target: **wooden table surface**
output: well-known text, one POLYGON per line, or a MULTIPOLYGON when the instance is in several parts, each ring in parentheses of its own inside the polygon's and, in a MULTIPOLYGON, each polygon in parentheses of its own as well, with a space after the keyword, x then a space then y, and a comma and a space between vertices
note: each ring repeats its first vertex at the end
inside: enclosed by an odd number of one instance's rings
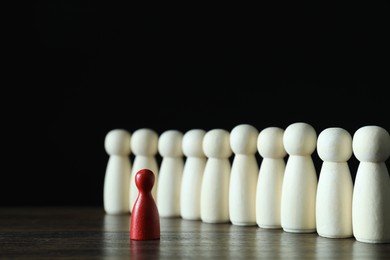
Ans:
POLYGON ((1 207, 0 212, 0 259, 201 259, 340 259, 377 259, 390 258, 390 244, 373 244, 358 242, 354 238, 342 239, 332 239, 320 237, 316 233, 302 234, 288 233, 278 229, 274 230, 263 229, 256 226, 243 227, 230 224, 209 224, 198 221, 191 221, 178 218, 161 218, 161 239, 150 241, 133 241, 129 239, 129 225, 130 215, 106 215, 101 207, 27 207, 23 208, 15 207, 1 207))

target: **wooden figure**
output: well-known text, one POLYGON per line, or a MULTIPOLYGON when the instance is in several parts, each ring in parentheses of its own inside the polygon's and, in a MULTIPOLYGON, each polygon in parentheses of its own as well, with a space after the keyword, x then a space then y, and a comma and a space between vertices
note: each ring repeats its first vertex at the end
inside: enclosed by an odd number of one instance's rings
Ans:
POLYGON ((282 188, 281 213, 281 225, 284 231, 295 233, 305 233, 316 232, 316 218, 315 214, 316 208, 316 200, 317 184, 318 180, 313 160, 311 156, 316 149, 317 137, 316 131, 310 124, 303 122, 298 122, 290 125, 285 129, 283 137, 283 142, 285 149, 289 156, 286 164, 282 188))
POLYGON ((135 176, 138 171, 142 169, 148 169, 152 171, 155 175, 155 183, 152 192, 153 197, 156 201, 157 194, 158 174, 158 163, 156 157, 158 150, 158 133, 152 129, 146 128, 141 128, 133 132, 131 139, 131 146, 133 154, 135 155, 132 167, 130 178, 130 197, 129 201, 130 205, 130 213, 132 209, 138 193, 137 188, 135 184, 135 176))
POLYGON ((353 137, 353 153, 360 162, 356 174, 353 193, 352 208, 352 216, 353 234, 358 241, 369 243, 390 243, 390 179, 388 170, 385 161, 390 157, 390 136, 386 129, 379 126, 369 125, 360 128, 356 131, 353 137))
POLYGON ((183 137, 182 148, 183 152, 186 157, 183 172, 180 202, 181 218, 188 220, 200 220, 200 198, 203 175, 207 159, 203 150, 203 139, 206 131, 201 129, 191 129, 185 133, 183 137))
POLYGON ((281 199, 283 180, 285 168, 285 160, 286 152, 283 145, 283 139, 284 129, 277 127, 267 127, 260 132, 258 136, 257 143, 258 152, 262 158, 262 161, 260 165, 256 195, 256 221, 259 227, 264 228, 277 229, 281 228, 281 199))
POLYGON ((226 223, 230 222, 229 211, 229 189, 231 166, 229 158, 232 154, 230 143, 230 134, 227 130, 221 129, 214 129, 207 131, 203 139, 203 149, 207 159, 202 180, 201 195, 201 220, 206 223, 226 223))
POLYGON ((103 198, 104 209, 107 214, 125 214, 130 212, 129 203, 129 184, 131 169, 131 164, 130 159, 131 149, 130 145, 131 135, 126 129, 113 129, 107 133, 104 143, 105 149, 109 156, 104 179, 103 198))
POLYGON ((231 224, 245 226, 256 225, 256 187, 258 178, 259 168, 255 156, 257 149, 256 143, 259 132, 254 126, 247 124, 240 124, 233 128, 230 134, 230 145, 234 155, 230 176, 229 193, 229 212, 231 224))
POLYGON ((157 192, 157 205, 161 217, 167 218, 172 217, 180 217, 180 193, 182 177, 184 165, 182 146, 183 133, 177 130, 167 130, 161 134, 158 143, 158 150, 162 158, 162 159, 159 171, 159 176, 157 192))
POLYGON ((132 209, 130 224, 130 240, 153 240, 160 239, 160 221, 159 212, 156 204, 151 192, 153 187, 155 183, 155 174, 151 170, 147 169, 141 169, 136 173, 135 178, 135 182, 138 189, 138 195, 132 209))
POLYGON ((337 127, 331 127, 323 130, 319 135, 317 142, 317 151, 319 156, 323 161, 319 176, 316 201, 316 220, 317 232, 321 237, 336 238, 345 238, 352 237, 352 202, 353 182, 350 170, 347 162, 352 155, 352 136, 344 129, 337 127))

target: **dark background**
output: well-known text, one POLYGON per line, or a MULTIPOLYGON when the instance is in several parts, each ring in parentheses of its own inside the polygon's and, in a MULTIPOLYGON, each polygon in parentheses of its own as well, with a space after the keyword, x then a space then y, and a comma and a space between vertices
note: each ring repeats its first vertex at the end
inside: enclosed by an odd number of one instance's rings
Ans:
MULTIPOLYGON (((251 124, 260 130, 269 126, 287 127, 291 123, 303 121, 311 124, 319 134, 324 128, 336 126, 345 128, 352 134, 361 126, 375 124, 390 130, 388 90, 389 86, 389 4, 385 0, 361 4, 331 5, 323 3, 304 5, 278 3, 274 5, 243 6, 233 5, 156 5, 142 6, 110 2, 78 1, 35 2, 30 11, 32 17, 24 21, 21 37, 14 51, 17 75, 14 79, 20 82, 11 95, 18 101, 4 110, 11 123, 3 127, 16 137, 4 134, 4 143, 10 142, 12 146, 4 152, 8 154, 1 191, 1 205, 102 205, 103 180, 108 157, 103 147, 105 134, 113 128, 124 128, 132 132, 139 128, 148 127, 160 133, 169 129, 185 131, 195 128, 211 129, 222 128, 229 130, 241 123, 251 124)), ((353 179, 359 162, 353 156, 350 162, 353 179)), ((319 172, 321 163, 315 151, 313 158, 319 172)), ((10 95, 3 95, 5 103, 10 95)))

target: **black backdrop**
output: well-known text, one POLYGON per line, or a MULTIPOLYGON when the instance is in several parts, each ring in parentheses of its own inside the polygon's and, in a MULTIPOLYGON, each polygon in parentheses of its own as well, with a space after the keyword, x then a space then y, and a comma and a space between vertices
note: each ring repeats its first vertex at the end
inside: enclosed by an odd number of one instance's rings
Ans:
MULTIPOLYGON (((81 1, 37 2, 32 9, 33 17, 24 24, 29 33, 20 44, 18 65, 23 69, 23 83, 27 90, 15 89, 22 108, 21 117, 14 117, 11 132, 16 133, 22 144, 10 149, 8 154, 18 154, 16 162, 11 163, 12 174, 7 175, 2 185, 2 205, 102 205, 103 180, 108 157, 103 146, 105 134, 113 128, 124 128, 132 132, 141 127, 149 127, 160 133, 169 129, 176 129, 184 132, 194 128, 212 129, 219 128, 230 130, 239 123, 250 123, 260 130, 269 126, 285 127, 299 121, 310 123, 318 133, 327 127, 340 126, 353 134, 360 126, 375 124, 390 130, 388 97, 389 79, 389 42, 387 38, 389 23, 389 4, 384 1, 373 3, 339 5, 311 4, 307 6, 281 3, 271 6, 211 6, 157 5, 141 6, 81 1)), ((352 156, 350 165, 353 178, 357 168, 357 160, 352 156)), ((318 172, 321 164, 315 151, 313 157, 318 172)))

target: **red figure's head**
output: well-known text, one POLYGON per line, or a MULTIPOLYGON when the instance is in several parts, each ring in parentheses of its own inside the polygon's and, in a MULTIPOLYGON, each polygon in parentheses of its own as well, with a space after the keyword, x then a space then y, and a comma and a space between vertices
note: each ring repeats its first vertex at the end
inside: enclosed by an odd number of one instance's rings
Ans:
POLYGON ((147 169, 142 169, 138 171, 135 177, 135 181, 136 185, 140 191, 142 191, 141 190, 145 192, 153 190, 152 189, 155 181, 155 177, 154 174, 151 170, 147 169))

